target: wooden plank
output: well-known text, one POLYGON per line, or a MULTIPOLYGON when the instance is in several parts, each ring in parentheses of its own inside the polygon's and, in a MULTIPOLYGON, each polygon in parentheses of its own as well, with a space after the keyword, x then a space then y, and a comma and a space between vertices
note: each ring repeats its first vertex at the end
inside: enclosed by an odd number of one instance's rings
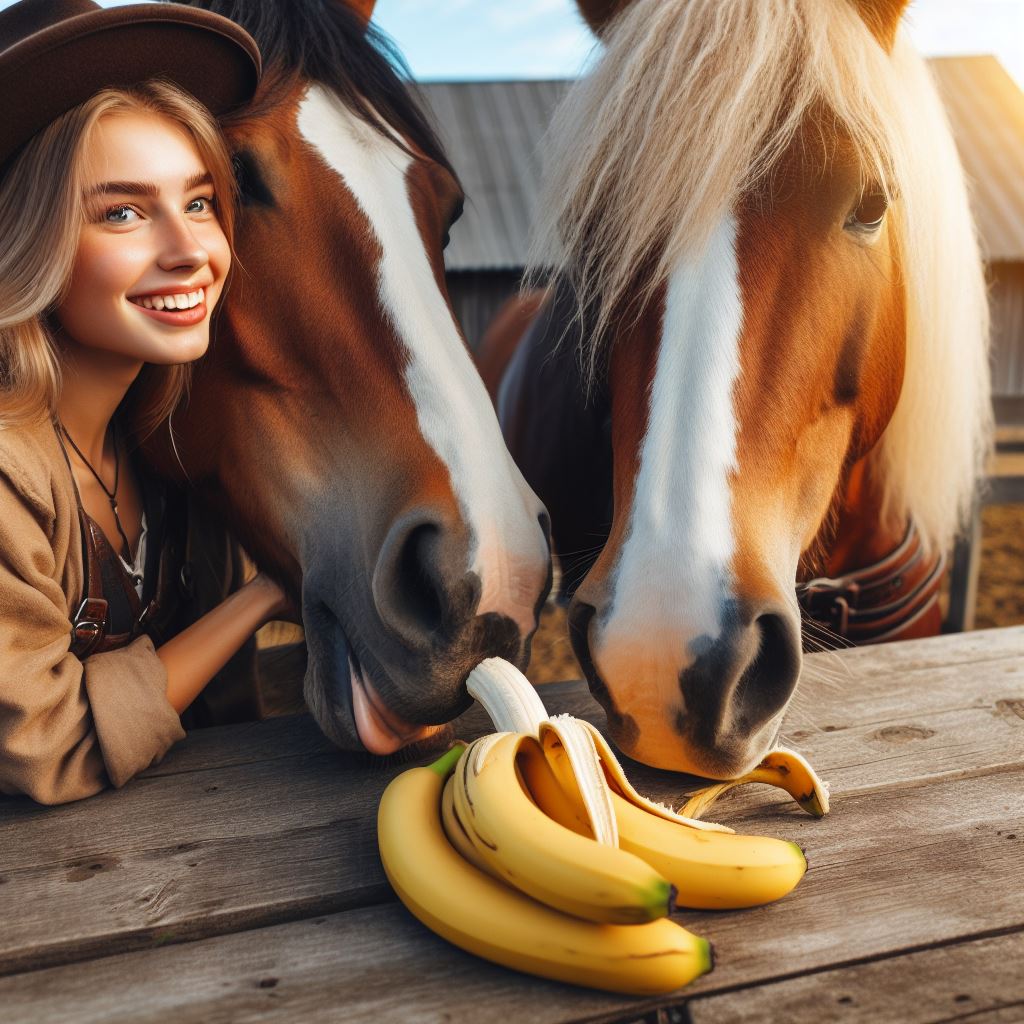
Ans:
MULTIPOLYGON (((344 757, 321 732, 310 714, 276 716, 263 721, 192 730, 185 741, 172 748, 163 761, 141 773, 137 778, 150 778, 286 758, 307 756, 312 753, 332 753, 344 757)), ((586 684, 580 680, 546 686, 542 695, 553 714, 589 706, 591 717, 604 723, 603 712, 590 696, 586 684)), ((474 706, 453 723, 453 732, 478 734, 486 728, 487 720, 480 709, 474 706)), ((6 803, 0 796, 0 822, 4 816, 6 803)), ((356 754, 352 762, 366 762, 369 757, 356 754)))
POLYGON ((875 1024, 879 1021, 898 1021, 902 1024, 933 1024, 937 1021, 1018 1022, 1024 1018, 1024 971, 1013 968, 1024 964, 1024 933, 1018 931, 1004 936, 954 944, 811 975, 691 1002, 688 1006, 691 1024, 760 1024, 767 1020, 784 1021, 788 1024, 817 1024, 826 1019, 842 1020, 843 1024, 875 1024))
MULTIPOLYGON (((877 646, 806 655, 803 675, 791 719, 798 717, 797 709, 838 691, 856 714, 864 705, 864 686, 871 686, 871 696, 892 689, 891 678, 903 685, 905 673, 1012 658, 1024 658, 1024 625, 877 646), (880 687, 869 683, 886 680, 880 687)), ((264 722, 195 730, 160 763, 139 776, 144 778, 303 755, 312 751, 328 752, 334 749, 307 714, 269 719, 264 722)), ((582 680, 543 685, 541 695, 551 713, 573 713, 603 726, 606 718, 582 680)), ((477 735, 486 725, 480 709, 473 708, 455 722, 459 735, 477 735)), ((0 822, 5 815, 5 801, 0 797, 0 822)))
MULTIPOLYGON (((279 720, 239 731, 251 746, 235 745, 231 763, 213 770, 205 756, 192 759, 188 770, 173 771, 174 765, 188 763, 195 733, 166 759, 168 774, 145 778, 82 803, 47 809, 22 801, 0 801, 0 974, 173 940, 188 939, 376 903, 391 897, 377 860, 373 822, 376 805, 387 781, 404 766, 355 767, 327 748, 261 761, 263 727, 279 738, 286 725, 300 738, 310 722, 279 720)), ((859 674, 856 686, 836 687, 816 681, 812 701, 798 706, 800 727, 787 734, 833 784, 837 811, 851 795, 923 785, 931 781, 1013 770, 1024 764, 1024 659, 1002 658, 971 666, 966 681, 963 664, 905 672, 898 685, 884 675, 859 674)), ((746 825, 751 815, 772 823, 792 820, 798 828, 808 822, 783 793, 766 787, 746 787, 727 796, 716 816, 746 825)), ((628 762, 628 772, 640 789, 658 798, 678 801, 695 779, 628 762)), ((551 687, 548 703, 551 711, 574 709, 602 725, 604 713, 575 684, 551 687)), ((488 728, 482 713, 472 712, 460 734, 469 737, 488 728)))
POLYGON ((895 675, 906 671, 955 665, 968 665, 1011 657, 1024 657, 1024 626, 1014 626, 886 644, 847 648, 828 654, 813 654, 805 657, 804 681, 806 682, 808 667, 825 666, 841 655, 844 673, 848 671, 858 678, 895 675))
MULTIPOLYGON (((678 921, 713 940, 716 969, 686 990, 658 999, 630 999, 542 981, 487 964, 439 940, 396 903, 0 978, 0 1000, 8 1021, 251 1021, 272 1013, 285 1020, 438 1022, 462 1019, 476 1022, 616 1020, 686 998, 729 992, 885 958, 1024 929, 1024 889, 1019 883, 1024 862, 1024 770, 1004 775, 934 783, 924 788, 850 797, 826 820, 765 816, 758 823, 775 834, 800 840, 810 851, 811 870, 796 891, 775 905, 747 911, 677 914, 678 921)), ((1000 986, 1017 977, 1019 961, 1010 959, 991 965, 1000 986)))

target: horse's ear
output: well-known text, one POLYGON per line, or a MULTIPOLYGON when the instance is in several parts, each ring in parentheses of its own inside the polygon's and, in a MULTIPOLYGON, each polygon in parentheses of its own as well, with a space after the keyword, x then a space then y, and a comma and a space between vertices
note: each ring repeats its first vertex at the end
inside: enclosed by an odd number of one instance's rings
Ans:
POLYGON ((601 36, 611 19, 629 5, 632 0, 577 0, 577 5, 583 17, 596 35, 601 36))
POLYGON ((900 20, 910 0, 856 0, 856 4, 863 19, 878 41, 887 51, 891 50, 900 20))
POLYGON ((370 20, 375 6, 376 0, 345 0, 345 3, 357 13, 367 24, 370 20))

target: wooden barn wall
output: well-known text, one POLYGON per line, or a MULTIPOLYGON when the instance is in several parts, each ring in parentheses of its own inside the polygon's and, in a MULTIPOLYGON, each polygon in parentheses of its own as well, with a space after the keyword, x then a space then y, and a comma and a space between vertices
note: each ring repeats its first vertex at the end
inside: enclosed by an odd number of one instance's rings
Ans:
POLYGON ((989 271, 992 329, 992 392, 995 397, 1024 397, 1024 263, 1001 263, 990 264, 989 271))
POLYGON ((484 332, 502 304, 518 290, 520 275, 518 271, 479 271, 475 272, 449 272, 446 276, 449 293, 454 310, 471 350, 475 351, 484 332))

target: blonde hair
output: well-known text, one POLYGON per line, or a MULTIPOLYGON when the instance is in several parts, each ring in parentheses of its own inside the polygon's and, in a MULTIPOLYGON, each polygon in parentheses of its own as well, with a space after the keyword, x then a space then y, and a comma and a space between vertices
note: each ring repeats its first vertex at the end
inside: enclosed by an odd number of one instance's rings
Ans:
MULTIPOLYGON (((51 318, 69 286, 83 220, 84 152, 98 122, 106 115, 141 112, 159 115, 187 131, 214 181, 219 222, 231 246, 239 198, 230 156, 215 118, 199 101, 168 80, 155 78, 130 88, 108 88, 61 115, 35 135, 10 161, 0 180, 0 381, 0 429, 55 416, 61 388, 61 365, 51 318)), ((164 365, 145 364, 124 399, 123 409, 136 445, 166 421, 188 391, 192 364, 164 365)))
POLYGON ((870 458, 884 489, 884 515, 890 523, 916 518, 926 544, 945 550, 968 515, 991 441, 988 354, 988 307, 981 262, 961 166, 936 88, 922 60, 899 35, 891 55, 881 48, 850 0, 636 0, 608 27, 606 51, 591 74, 573 86, 555 114, 546 142, 548 158, 527 279, 535 281, 552 272, 573 284, 584 329, 579 352, 588 384, 592 384, 616 321, 645 307, 682 258, 699 256, 719 221, 744 198, 769 184, 772 171, 806 119, 832 137, 829 120, 850 140, 862 166, 864 183, 877 183, 894 202, 893 221, 907 301, 907 358, 903 389, 895 415, 870 458))

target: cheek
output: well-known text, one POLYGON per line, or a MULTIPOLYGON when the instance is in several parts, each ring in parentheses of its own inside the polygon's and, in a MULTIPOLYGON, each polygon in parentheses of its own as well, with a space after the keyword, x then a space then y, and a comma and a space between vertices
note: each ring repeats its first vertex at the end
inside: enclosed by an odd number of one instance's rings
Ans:
POLYGON ((109 238, 100 240, 82 240, 77 251, 66 305, 109 306, 110 299, 120 299, 128 292, 144 271, 149 258, 149 254, 122 239, 109 238))
POLYGON ((197 240, 207 253, 210 270, 217 285, 222 286, 231 265, 231 253, 229 244, 225 235, 219 224, 211 223, 201 233, 197 232, 197 240))

